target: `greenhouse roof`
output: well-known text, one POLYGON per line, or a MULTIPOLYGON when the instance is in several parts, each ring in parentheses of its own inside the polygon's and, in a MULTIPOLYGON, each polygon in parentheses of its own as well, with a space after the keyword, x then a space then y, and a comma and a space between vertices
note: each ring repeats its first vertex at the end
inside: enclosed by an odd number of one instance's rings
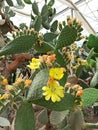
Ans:
MULTIPOLYGON (((59 20, 60 21, 65 20, 68 15, 71 15, 73 17, 77 17, 81 22, 82 20, 85 29, 87 33, 94 33, 98 32, 98 5, 96 4, 97 0, 55 0, 55 2, 54 6, 56 9, 56 14, 54 18, 55 19, 59 20)), ((22 9, 18 9, 14 7, 12 7, 12 11, 13 9, 16 13, 15 17, 12 18, 12 19, 14 23, 14 24, 19 25, 21 23, 26 23, 28 26, 30 23, 31 9, 32 9, 31 5, 25 4, 25 7, 22 9)), ((38 3, 40 10, 43 4, 44 6, 44 0, 36 0, 38 3)), ((35 0, 31 0, 33 1, 35 0)))

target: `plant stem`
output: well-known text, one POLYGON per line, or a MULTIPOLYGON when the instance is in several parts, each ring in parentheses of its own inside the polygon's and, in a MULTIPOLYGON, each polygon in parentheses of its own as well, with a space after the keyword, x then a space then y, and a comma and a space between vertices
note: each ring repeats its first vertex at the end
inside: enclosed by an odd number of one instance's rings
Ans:
POLYGON ((98 128, 98 123, 85 123, 84 126, 84 128, 98 128))

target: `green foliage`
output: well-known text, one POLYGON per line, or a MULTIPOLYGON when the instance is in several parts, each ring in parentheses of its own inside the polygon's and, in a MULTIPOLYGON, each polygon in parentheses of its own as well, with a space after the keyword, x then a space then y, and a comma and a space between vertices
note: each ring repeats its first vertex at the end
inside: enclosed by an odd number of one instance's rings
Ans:
POLYGON ((18 5, 21 6, 23 6, 23 4, 22 0, 16 0, 18 5))
POLYGON ((36 35, 34 34, 31 35, 27 34, 28 35, 22 34, 23 35, 19 34, 22 36, 17 36, 16 34, 16 38, 8 43, 7 45, 3 47, 0 51, 0 55, 6 55, 20 53, 27 52, 32 48, 33 44, 37 43, 36 42, 36 35))
POLYGON ((44 41, 49 42, 53 42, 54 38, 55 40, 57 36, 57 34, 53 33, 45 33, 43 37, 44 39, 44 41))
POLYGON ((51 32, 55 32, 57 29, 58 25, 58 21, 56 19, 52 24, 50 30, 51 32))
POLYGON ((90 67, 96 68, 96 61, 92 59, 89 59, 89 64, 92 66, 90 67))
POLYGON ((56 125, 60 124, 65 118, 66 117, 68 116, 69 112, 68 110, 64 111, 52 111, 50 115, 50 123, 56 125))
MULTIPOLYGON (((81 130, 82 126, 84 122, 83 116, 80 110, 77 109, 83 100, 83 107, 90 106, 95 103, 98 99, 98 90, 93 88, 88 88, 89 86, 88 82, 91 77, 94 70, 96 71, 90 83, 90 87, 95 87, 98 83, 98 59, 95 57, 98 57, 98 36, 91 34, 88 38, 87 44, 83 44, 83 46, 78 48, 73 44, 75 41, 79 41, 83 38, 81 33, 83 29, 80 22, 76 19, 72 19, 69 17, 67 17, 67 20, 60 23, 56 19, 53 23, 52 20, 56 12, 54 5, 55 0, 48 0, 50 1, 45 0, 44 6, 40 9, 36 0, 32 4, 32 0, 16 0, 18 6, 24 7, 23 1, 27 4, 31 4, 32 8, 31 17, 30 29, 28 29, 27 24, 21 23, 17 31, 12 34, 13 40, 9 41, 0 51, 0 56, 5 55, 9 55, 28 52, 32 57, 38 57, 51 51, 52 52, 48 55, 50 59, 46 59, 50 61, 53 66, 46 66, 46 64, 42 63, 39 69, 30 71, 23 65, 28 63, 24 61, 24 64, 22 64, 27 70, 28 75, 24 75, 24 68, 22 68, 20 64, 19 68, 19 74, 23 76, 23 77, 28 76, 32 81, 32 85, 31 83, 30 88, 26 85, 24 80, 22 84, 15 89, 15 96, 10 90, 9 93, 11 94, 10 97, 6 97, 9 99, 3 99, 3 94, 4 93, 0 92, 0 113, 6 108, 14 101, 17 103, 12 107, 17 109, 15 124, 15 130, 35 130, 34 112, 33 109, 32 104, 39 105, 46 108, 38 114, 38 121, 46 126, 49 122, 52 125, 63 125, 59 128, 62 130, 81 130), (55 67, 63 67, 67 70, 64 74, 63 78, 57 82, 62 86, 64 86, 65 92, 64 90, 65 95, 60 102, 52 102, 51 100, 47 101, 43 95, 42 87, 47 86, 47 82, 49 78, 49 68, 53 68, 55 67), (65 84, 66 82, 70 82, 72 88, 67 88, 65 84), (39 33, 44 28, 49 31, 43 34, 39 33), (54 57, 51 58, 51 54, 55 54, 57 59, 54 61, 54 57), (81 86, 85 90, 82 97, 82 93, 81 86), (80 88, 73 88, 80 84, 80 88), (74 74, 77 77, 72 78, 74 74), (85 64, 87 60, 88 64, 85 64), (72 44, 73 46, 69 46, 72 44), (20 88, 18 87, 23 86, 20 88), (52 63, 53 59, 53 65, 52 63), (72 60, 71 58, 72 55, 72 60)), ((13 0, 5 0, 9 6, 4 7, 4 16, 13 27, 18 28, 12 24, 9 17, 13 17, 15 14, 10 8, 10 6, 15 6, 13 0)), ((8 121, 0 116, 0 126, 5 126, 10 125, 8 121)), ((1 30, 2 34, 7 34, 8 32, 12 32, 13 28, 10 31, 5 25, 1 30)), ((10 59, 10 56, 6 56, 8 61, 13 62, 13 59, 10 59)), ((5 20, 1 20, 2 24, 1 26, 7 22, 5 18, 5 20)), ((16 67, 16 77, 18 77, 17 74, 18 70, 16 67)), ((2 62, 2 58, 1 56, 0 62, 2 62)), ((2 70, 6 68, 1 67, 2 70)), ((14 88, 14 84, 9 84, 12 85, 14 88)), ((52 79, 51 82, 52 84, 52 79)))
POLYGON ((9 6, 13 6, 13 1, 11 0, 6 0, 6 1, 9 6))
POLYGON ((73 41, 76 41, 77 35, 77 30, 73 27, 67 25, 67 26, 64 27, 61 32, 58 39, 57 44, 57 48, 62 48, 63 47, 71 44, 75 42, 73 41))
POLYGON ((81 65, 77 68, 76 72, 76 76, 79 77, 80 77, 81 74, 83 70, 82 71, 83 66, 81 65))
POLYGON ((10 126, 10 122, 8 121, 9 120, 3 117, 0 117, 0 126, 4 127, 5 126, 10 126))
POLYGON ((43 106, 49 109, 57 111, 71 110, 72 110, 74 106, 75 98, 75 97, 71 95, 66 93, 64 97, 65 98, 61 98, 63 99, 59 102, 53 103, 53 102, 49 100, 50 101, 46 101, 43 97, 40 99, 31 101, 33 102, 33 103, 38 105, 43 106))
POLYGON ((54 0, 50 0, 48 4, 49 7, 53 6, 55 1, 54 0))
POLYGON ((69 119, 69 123, 71 130, 77 130, 75 129, 79 130, 82 130, 82 127, 84 123, 84 119, 83 114, 81 110, 77 109, 77 110, 71 113, 69 119))
POLYGON ((0 100, 0 114, 9 106, 10 102, 11 101, 6 100, 5 102, 1 102, 0 100))
POLYGON ((23 1, 27 4, 31 4, 31 0, 25 0, 23 1))
POLYGON ((14 17, 15 16, 15 12, 11 10, 9 6, 6 6, 4 12, 4 14, 7 16, 5 17, 11 18, 9 17, 14 17))
POLYGON ((43 24, 48 18, 48 6, 46 4, 42 7, 41 13, 43 24))
POLYGON ((94 48, 92 48, 89 53, 86 59, 88 61, 89 63, 89 61, 94 54, 94 48))
POLYGON ((39 10, 37 2, 34 1, 34 3, 32 3, 32 9, 35 15, 38 15, 39 14, 39 10))
POLYGON ((90 83, 91 88, 92 87, 95 87, 98 83, 98 70, 94 75, 90 83))
POLYGON ((48 30, 49 28, 50 30, 50 23, 53 18, 54 12, 55 14, 55 9, 53 8, 52 7, 54 3, 54 2, 50 0, 48 4, 47 3, 46 1, 43 7, 42 8, 40 13, 39 8, 36 2, 32 3, 32 10, 35 15, 36 16, 31 15, 32 20, 31 21, 31 27, 32 27, 36 28, 34 29, 38 31, 42 28, 40 27, 43 27, 48 30))
POLYGON ((61 129, 64 130, 71 130, 70 126, 68 125, 63 128, 61 129))
POLYGON ((34 21, 33 24, 33 28, 37 31, 39 31, 41 29, 42 19, 41 15, 37 15, 39 16, 36 16, 34 21))
POLYGON ((16 114, 15 125, 15 130, 35 130, 35 124, 34 117, 34 113, 33 108, 31 103, 25 102, 23 103, 22 103, 18 110, 16 114))
POLYGON ((90 83, 91 88, 92 87, 95 87, 98 83, 98 58, 96 58, 96 72, 93 77, 90 83))
POLYGON ((35 45, 33 47, 37 52, 42 53, 48 53, 46 52, 54 50, 53 46, 47 42, 42 41, 42 45, 40 45, 40 43, 33 44, 35 45))
POLYGON ((49 30, 50 29, 50 25, 48 21, 44 21, 46 22, 42 22, 42 26, 46 29, 49 30))
POLYGON ((44 124, 44 125, 48 123, 49 119, 48 118, 48 114, 47 109, 43 109, 38 115, 38 121, 43 124, 44 124))
POLYGON ((84 93, 82 97, 83 104, 84 108, 86 106, 90 106, 95 103, 96 100, 98 100, 98 90, 94 88, 86 88, 88 89, 84 89, 83 93, 84 93))
POLYGON ((90 34, 88 38, 88 40, 87 45, 89 49, 95 48, 94 49, 94 50, 97 54, 98 52, 98 36, 94 35, 95 34, 90 34))
POLYGON ((59 50, 55 50, 56 57, 56 61, 61 67, 65 67, 66 66, 66 62, 63 56, 59 50))
POLYGON ((30 100, 33 100, 38 99, 42 97, 42 87, 47 85, 48 77, 49 77, 48 70, 46 69, 44 69, 42 70, 36 74, 36 75, 33 80, 33 83, 32 83, 28 93, 28 97, 26 97, 30 100))
MULTIPOLYGON (((15 16, 15 12, 12 10, 11 10, 9 6, 5 6, 4 10, 4 14, 7 19, 11 18, 9 17, 14 17, 15 16)), ((6 20, 5 21, 6 23, 6 20)))

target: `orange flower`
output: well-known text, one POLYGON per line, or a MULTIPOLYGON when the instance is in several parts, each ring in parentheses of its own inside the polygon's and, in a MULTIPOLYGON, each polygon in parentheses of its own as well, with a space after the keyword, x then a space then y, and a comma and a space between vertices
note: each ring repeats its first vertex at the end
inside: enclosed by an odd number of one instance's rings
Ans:
POLYGON ((82 96, 83 94, 83 90, 78 90, 76 94, 76 96, 82 96))
POLYGON ((1 82, 1 84, 5 86, 6 85, 8 84, 8 81, 5 77, 1 82))
POLYGON ((81 58, 77 58, 77 60, 80 64, 81 61, 81 58))
POLYGON ((25 80, 24 84, 27 86, 31 85, 32 81, 33 80, 26 79, 28 80, 25 80))
POLYGON ((10 96, 10 94, 6 93, 2 95, 2 99, 8 99, 10 96))
POLYGON ((72 25, 72 20, 69 20, 67 21, 68 25, 72 25))
POLYGON ((56 80, 54 78, 50 77, 48 80, 48 85, 54 84, 52 83, 56 80))
POLYGON ((52 62, 53 61, 55 61, 56 57, 56 56, 57 55, 53 54, 49 56, 48 55, 48 59, 52 62))

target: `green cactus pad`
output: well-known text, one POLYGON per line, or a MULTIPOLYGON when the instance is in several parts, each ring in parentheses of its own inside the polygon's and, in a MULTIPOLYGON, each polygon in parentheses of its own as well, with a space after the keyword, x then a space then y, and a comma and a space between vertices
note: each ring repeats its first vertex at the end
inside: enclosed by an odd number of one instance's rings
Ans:
POLYGON ((39 10, 37 2, 34 1, 34 3, 32 3, 32 9, 34 14, 37 15, 39 14, 39 10))
POLYGON ((87 45, 89 49, 95 48, 94 49, 94 50, 97 54, 98 52, 98 36, 91 34, 90 35, 88 39, 87 45))
POLYGON ((31 101, 33 102, 33 103, 47 108, 52 110, 59 111, 69 110, 67 109, 72 110, 74 106, 74 102, 75 100, 74 96, 71 95, 66 93, 64 98, 61 98, 63 99, 59 102, 54 103, 51 101, 50 100, 48 101, 45 100, 43 96, 41 99, 31 101))
POLYGON ((91 88, 92 87, 95 87, 98 83, 98 72, 96 72, 90 83, 91 88))
POLYGON ((69 45, 75 42, 77 37, 77 31, 74 27, 70 26, 68 26, 68 25, 64 27, 61 32, 58 38, 57 44, 57 48, 61 48, 65 46, 69 45))
POLYGON ((88 89, 84 89, 84 93, 82 97, 83 105, 84 106, 90 106, 95 103, 96 100, 98 100, 98 90, 94 88, 86 88, 88 89))
POLYGON ((41 53, 46 53, 46 52, 54 50, 53 46, 50 44, 46 42, 43 42, 42 45, 38 44, 39 43, 34 44, 33 48, 38 52, 41 53))
POLYGON ((55 38, 56 40, 57 34, 53 33, 52 33, 45 33, 43 37, 44 37, 44 41, 48 42, 52 42, 55 38))
POLYGON ((3 47, 0 51, 0 56, 3 55, 8 55, 12 54, 23 53, 29 51, 32 47, 33 45, 36 41, 36 36, 34 35, 22 35, 24 36, 20 36, 11 41, 9 42, 11 43, 5 44, 7 45, 3 47))
POLYGON ((23 103, 22 103, 17 111, 15 121, 15 127, 14 125, 15 129, 16 130, 35 130, 35 126, 34 111, 31 103, 25 102, 23 103))
POLYGON ((39 15, 35 17, 35 20, 33 24, 35 24, 33 26, 36 31, 38 32, 40 30, 42 22, 42 18, 41 15, 39 15))
POLYGON ((42 87, 46 85, 47 85, 48 77, 49 79, 48 69, 44 69, 42 70, 36 74, 36 75, 33 80, 33 83, 31 85, 30 89, 29 89, 27 98, 31 100, 36 99, 38 99, 42 97, 42 91, 43 93, 42 87))

